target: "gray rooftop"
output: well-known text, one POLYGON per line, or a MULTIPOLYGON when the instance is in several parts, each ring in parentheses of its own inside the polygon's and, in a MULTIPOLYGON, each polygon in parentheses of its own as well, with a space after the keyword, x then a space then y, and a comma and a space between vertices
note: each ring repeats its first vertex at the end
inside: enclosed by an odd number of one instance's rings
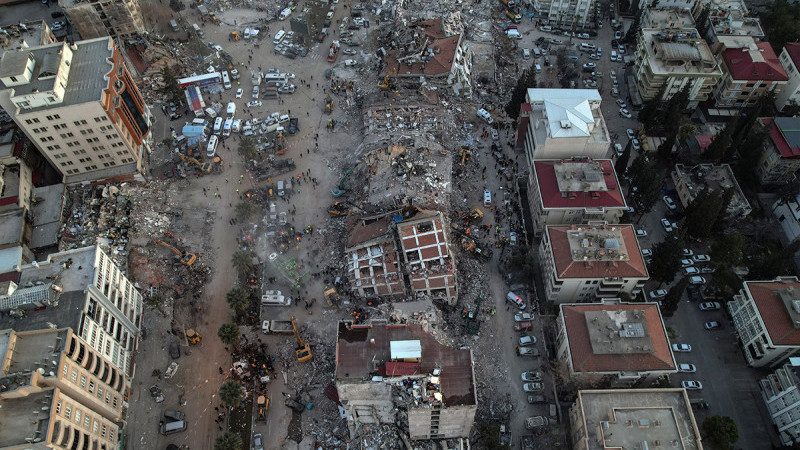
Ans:
POLYGON ((79 330, 82 315, 86 302, 86 294, 81 291, 72 291, 60 294, 57 304, 40 309, 29 309, 24 317, 14 316, 7 314, 0 314, 0 329, 12 328, 17 331, 31 331, 49 328, 53 325, 57 328, 65 328, 69 327, 76 331, 79 330))
POLYGON ((0 61, 0 78, 4 78, 14 76, 19 76, 24 73, 28 59, 32 52, 29 50, 18 50, 20 51, 6 52, 0 61))
MULTIPOLYGON (((109 86, 105 75, 112 70, 112 65, 107 60, 111 55, 109 36, 76 42, 77 47, 73 52, 72 61, 69 70, 69 76, 62 104, 44 106, 25 111, 31 111, 80 104, 100 99, 103 89, 109 86)), ((10 87, 15 90, 15 95, 23 95, 31 93, 35 89, 41 92, 51 90, 55 81, 53 77, 42 80, 37 79, 47 65, 51 65, 53 60, 66 44, 58 43, 25 50, 19 50, 5 53, 0 61, 0 73, 2 73, 7 59, 15 65, 20 56, 15 53, 32 53, 36 60, 31 83, 26 85, 10 87)), ((5 89, 9 88, 0 81, 0 88, 5 89)))
POLYGON ((62 208, 64 200, 64 184, 55 184, 55 185, 34 188, 33 196, 38 200, 32 206, 32 210, 34 221, 30 245, 33 249, 56 245, 58 242, 58 235, 61 225, 61 220, 62 208))
POLYGON ((17 245, 21 244, 21 240, 23 231, 24 217, 24 210, 20 208, 0 215, 0 247, 17 245))
POLYGON ((621 310, 588 311, 584 314, 591 344, 593 354, 622 354, 655 353, 646 318, 640 311, 621 310))
POLYGON ((643 448, 642 443, 646 442, 647 448, 657 448, 656 440, 662 448, 674 448, 686 450, 702 450, 699 433, 686 392, 682 389, 627 389, 623 390, 602 390, 580 391, 578 401, 582 408, 585 427, 587 450, 600 450, 608 448, 620 448, 624 449, 643 448))
POLYGON ((38 267, 31 265, 25 266, 22 270, 19 285, 22 287, 40 282, 53 282, 62 287, 64 293, 75 291, 83 292, 93 279, 96 246, 90 246, 68 251, 51 254, 46 261, 37 263, 38 267))
POLYGON ((796 117, 775 117, 773 120, 791 148, 796 148, 800 147, 800 118, 796 117))
POLYGON ((53 394, 54 388, 46 388, 45 390, 22 397, 2 401, 2 415, 0 415, 0 421, 3 425, 0 429, 0 448, 14 447, 23 448, 32 448, 31 444, 26 444, 26 438, 32 438, 45 436, 49 427, 49 421, 53 407, 53 394), (33 411, 42 413, 33 415, 33 411), (37 436, 36 431, 41 431, 37 436), (42 409, 47 406, 47 410, 42 409))

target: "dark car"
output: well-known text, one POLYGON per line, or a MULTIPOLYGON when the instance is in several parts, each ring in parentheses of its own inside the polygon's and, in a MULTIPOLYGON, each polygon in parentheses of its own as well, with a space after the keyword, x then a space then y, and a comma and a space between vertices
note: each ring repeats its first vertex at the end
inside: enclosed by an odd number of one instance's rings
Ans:
POLYGON ((176 359, 180 357, 180 350, 179 345, 175 342, 174 342, 169 345, 169 352, 170 356, 174 359, 176 359))
POLYGON ((57 12, 51 12, 51 17, 54 18, 64 17, 66 15, 62 12, 55 11, 57 12))
POLYGON ((542 395, 537 395, 533 394, 527 396, 528 403, 534 404, 539 403, 545 403, 546 401, 544 396, 542 395))
POLYGON ((691 285, 686 288, 688 299, 691 301, 699 301, 703 299, 702 293, 701 293, 700 289, 696 286, 691 285))

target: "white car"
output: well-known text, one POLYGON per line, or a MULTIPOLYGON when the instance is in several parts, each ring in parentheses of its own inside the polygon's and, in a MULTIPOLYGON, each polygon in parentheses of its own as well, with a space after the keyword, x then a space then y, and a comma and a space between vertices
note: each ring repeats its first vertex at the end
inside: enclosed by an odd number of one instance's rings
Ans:
POLYGON ((667 291, 663 289, 657 289, 659 290, 650 291, 648 296, 652 299, 656 299, 665 297, 667 293, 667 291))
POLYGON ((522 347, 524 346, 528 346, 533 345, 536 343, 536 337, 532 336, 521 336, 518 341, 518 345, 522 347))
POLYGON ((285 75, 287 79, 295 79, 296 77, 294 73, 286 73, 285 75))
POLYGON ((693 250, 684 248, 682 251, 682 255, 686 257, 690 257, 694 255, 694 254, 693 250))
POLYGON ((238 88, 235 95, 235 98, 242 98, 243 94, 243 90, 242 88, 238 88))
POLYGON ((492 128, 491 131, 491 137, 493 141, 498 141, 499 139, 499 135, 496 129, 492 128))
POLYGON ((672 344, 673 353, 674 352, 691 352, 692 348, 689 344, 672 344))
POLYGON ((667 207, 671 210, 675 210, 676 209, 676 205, 672 198, 669 196, 664 195, 662 198, 667 207))
POLYGON ((662 225, 667 233, 672 232, 673 230, 671 222, 667 219, 666 218, 662 218, 660 222, 661 222, 662 225))
MULTIPOLYGON (((628 139, 631 140, 635 138, 636 136, 636 135, 635 131, 631 129, 627 129, 626 132, 628 139)), ((614 73, 612 70, 612 74, 614 73)))
POLYGON ((617 74, 615 74, 617 73, 613 70, 610 71, 610 76, 612 80, 615 79, 616 79, 617 74))
POLYGON ((247 107, 258 107, 262 106, 262 102, 259 100, 252 100, 247 103, 247 107))
POLYGON ((514 320, 517 322, 521 322, 530 321, 534 319, 534 315, 530 313, 518 313, 514 315, 514 320))
POLYGON ((235 119, 233 122, 232 127, 232 131, 237 133, 240 132, 241 128, 241 119, 235 119))
POLYGON ((632 148, 637 151, 641 150, 641 145, 639 140, 635 138, 631 140, 631 142, 632 148))
POLYGON ((721 304, 717 302, 703 302, 698 305, 700 310, 703 311, 712 311, 721 309, 721 304))
MULTIPOLYGON (((616 101, 617 105, 621 108, 626 108, 627 106, 625 102, 621 99, 617 99, 616 101)), ((613 74, 613 71, 612 72, 613 74)))
POLYGON ((700 263, 710 262, 710 257, 707 255, 694 255, 692 258, 695 262, 700 263))
POLYGON ((696 275, 700 273, 699 269, 695 267, 691 266, 687 267, 683 267, 683 273, 686 275, 696 275))
POLYGON ((647 231, 642 229, 637 229, 636 232, 637 237, 646 237, 647 235, 647 231))
POLYGON ((641 251, 643 256, 648 257, 652 256, 652 250, 648 249, 642 249, 642 251, 641 251))
POLYGON ((356 55, 357 53, 357 51, 352 49, 344 49, 343 52, 346 55, 356 55))
POLYGON ((216 51, 223 51, 223 48, 222 47, 218 45, 214 45, 212 48, 216 51))
POLYGON ((686 268, 690 267, 694 265, 694 261, 693 261, 690 259, 682 259, 681 261, 680 259, 681 266, 682 268, 686 268))
POLYGON ((679 364, 678 369, 679 372, 686 373, 695 373, 696 371, 696 367, 694 364, 682 363, 683 364, 679 364))
POLYGON ((624 108, 620 108, 619 111, 620 116, 624 117, 629 119, 632 118, 632 114, 626 109, 624 108))
POLYGON ((702 383, 699 381, 683 381, 682 380, 681 385, 684 389, 691 390, 701 390, 702 388, 702 383))
POLYGON ((348 66, 355 66, 357 65, 357 61, 352 59, 349 59, 345 60, 345 65, 348 66))
POLYGON ((706 280, 704 277, 700 276, 691 276, 689 279, 690 284, 700 285, 705 284, 706 284, 706 280))
POLYGON ((483 119, 489 124, 493 124, 493 119, 490 114, 489 112, 482 108, 481 108, 477 110, 477 115, 483 119))

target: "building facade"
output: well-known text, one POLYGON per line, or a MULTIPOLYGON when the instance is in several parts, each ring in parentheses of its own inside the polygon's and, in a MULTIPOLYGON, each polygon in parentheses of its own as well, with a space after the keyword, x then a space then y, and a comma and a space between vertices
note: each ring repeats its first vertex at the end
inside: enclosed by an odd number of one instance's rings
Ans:
POLYGON ((543 18, 548 24, 556 26, 570 28, 573 24, 579 29, 584 27, 593 19, 595 12, 595 0, 532 0, 533 7, 536 12, 537 17, 543 18))
POLYGON ((59 4, 66 12, 79 35, 84 39, 91 39, 105 36, 125 38, 146 32, 138 0, 117 0, 113 1, 97 0, 58 0, 59 4))
POLYGON ((689 167, 677 163, 675 169, 671 174, 671 178, 674 184, 680 201, 684 208, 688 207, 703 190, 716 191, 732 191, 733 195, 728 205, 726 213, 731 217, 745 217, 751 213, 752 209, 746 197, 742 191, 729 164, 716 165, 712 164, 701 164, 689 167))
POLYGON ((151 141, 150 129, 152 120, 149 110, 125 65, 122 55, 111 38, 106 37, 69 44, 60 43, 5 52, 0 60, 0 104, 52 165, 62 173, 65 183, 99 180, 116 176, 145 173, 151 141))
POLYGON ((800 65, 800 43, 792 42, 787 42, 779 55, 779 60, 788 76, 787 84, 783 88, 775 97, 775 106, 779 111, 784 109, 788 105, 800 105, 800 70, 797 69, 800 65))
POLYGON ((759 381, 763 398, 773 422, 778 431, 782 444, 788 447, 800 443, 800 372, 800 358, 789 358, 789 362, 778 368, 771 374, 759 381))
POLYGON ((617 298, 623 295, 633 298, 640 293, 649 276, 634 229, 632 225, 614 225, 593 223, 586 225, 556 226, 546 226, 538 249, 546 298, 557 303, 583 303, 605 298, 617 298))
POLYGON ((575 157, 570 159, 558 160, 535 160, 530 175, 530 186, 529 196, 531 203, 531 213, 536 234, 540 234, 546 225, 565 225, 586 223, 590 221, 604 221, 615 225, 626 210, 627 206, 611 160, 594 160, 582 157, 575 157))
POLYGON ((744 48, 727 48, 720 53, 721 64, 724 74, 720 82, 715 89, 714 96, 717 107, 728 108, 744 108, 753 106, 761 96, 771 91, 779 94, 788 81, 788 76, 781 63, 768 42, 760 42, 744 48))
POLYGON ((742 290, 726 305, 731 316, 746 359, 749 365, 755 367, 776 367, 785 363, 790 357, 797 356, 800 351, 800 281, 795 277, 779 277, 771 281, 744 281, 742 290))
POLYGON ((390 217, 386 217, 368 224, 353 217, 348 219, 350 232, 345 250, 349 272, 351 279, 351 288, 353 292, 363 298, 383 296, 403 295, 405 290, 399 256, 390 217))
POLYGON ((774 185, 783 185, 792 181, 797 171, 800 167, 800 131, 800 118, 794 117, 776 117, 772 118, 760 118, 759 121, 769 136, 764 140, 761 156, 755 170, 761 184, 774 185))
POLYGON ((454 305, 458 297, 455 262, 451 251, 444 219, 442 213, 438 211, 420 211, 417 215, 398 224, 397 231, 399 238, 404 262, 409 279, 410 289, 416 297, 426 296, 430 298, 440 300, 454 305))

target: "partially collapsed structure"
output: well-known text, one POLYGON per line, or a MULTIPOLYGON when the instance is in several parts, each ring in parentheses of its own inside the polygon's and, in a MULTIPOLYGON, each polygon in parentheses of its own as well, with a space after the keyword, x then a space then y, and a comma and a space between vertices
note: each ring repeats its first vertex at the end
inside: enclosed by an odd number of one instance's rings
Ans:
POLYGON ((340 403, 346 415, 351 436, 357 436, 362 428, 383 424, 407 424, 410 438, 414 440, 468 437, 473 424, 477 407, 477 397, 473 367, 472 353, 470 349, 454 349, 441 344, 417 325, 407 324, 390 325, 383 321, 374 321, 370 324, 355 325, 350 322, 340 322, 338 329, 335 382, 340 403))

